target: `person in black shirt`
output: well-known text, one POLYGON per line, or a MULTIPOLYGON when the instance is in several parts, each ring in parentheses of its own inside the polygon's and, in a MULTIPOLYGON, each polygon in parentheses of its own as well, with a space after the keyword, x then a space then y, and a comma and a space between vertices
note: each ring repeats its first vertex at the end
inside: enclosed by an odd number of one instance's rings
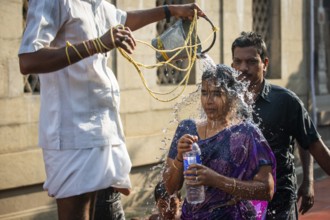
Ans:
POLYGON ((304 214, 313 206, 314 200, 313 173, 313 159, 310 154, 313 156, 325 172, 330 176, 330 152, 323 142, 301 101, 293 92, 287 89, 271 84, 265 80, 265 76, 269 61, 267 54, 267 49, 264 41, 261 36, 253 32, 242 32, 240 36, 233 41, 232 48, 232 67, 240 71, 239 79, 249 81, 249 90, 253 95, 254 105, 253 110, 254 120, 259 126, 272 149, 275 155, 277 163, 277 167, 276 176, 277 176, 276 191, 273 198, 268 207, 267 215, 267 219, 288 219, 293 220, 298 218, 295 166, 294 165, 294 146, 295 140, 300 146, 299 151, 304 173, 303 181, 298 191, 298 200, 302 198, 301 205, 298 211, 304 214))

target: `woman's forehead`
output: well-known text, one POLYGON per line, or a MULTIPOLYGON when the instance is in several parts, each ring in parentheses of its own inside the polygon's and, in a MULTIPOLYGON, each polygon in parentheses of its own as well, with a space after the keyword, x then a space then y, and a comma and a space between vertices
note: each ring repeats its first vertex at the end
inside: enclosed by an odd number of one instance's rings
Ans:
POLYGON ((221 85, 219 81, 215 79, 211 80, 204 80, 202 83, 202 89, 217 89, 217 90, 221 89, 221 85))

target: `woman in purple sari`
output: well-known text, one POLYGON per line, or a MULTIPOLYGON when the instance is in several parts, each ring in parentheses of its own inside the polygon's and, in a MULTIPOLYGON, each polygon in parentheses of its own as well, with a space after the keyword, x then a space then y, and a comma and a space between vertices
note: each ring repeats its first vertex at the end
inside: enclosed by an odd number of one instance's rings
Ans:
POLYGON ((191 185, 205 185, 205 202, 193 205, 184 200, 181 219, 196 219, 200 220, 207 219, 262 219, 267 202, 271 200, 275 189, 275 170, 276 162, 272 151, 259 129, 249 121, 247 106, 242 97, 242 91, 243 85, 234 78, 234 70, 224 65, 218 65, 205 71, 202 77, 201 100, 202 107, 206 115, 206 119, 198 122, 191 119, 180 122, 173 139, 167 160, 166 170, 163 175, 167 191, 172 194, 181 189, 185 180, 191 185), (187 171, 183 172, 183 153, 191 150, 192 145, 195 141, 200 145, 202 165, 192 164, 187 171))

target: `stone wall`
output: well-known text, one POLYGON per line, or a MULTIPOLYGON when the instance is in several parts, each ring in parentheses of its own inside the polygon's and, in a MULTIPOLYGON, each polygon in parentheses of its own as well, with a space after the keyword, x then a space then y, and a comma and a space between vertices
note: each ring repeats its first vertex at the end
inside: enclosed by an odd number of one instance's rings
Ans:
POLYGON ((29 213, 38 213, 37 209, 43 210, 42 205, 43 207, 51 202, 46 193, 42 191, 41 184, 45 178, 45 175, 41 152, 37 145, 39 102, 39 97, 34 95, 27 95, 23 93, 24 80, 19 70, 17 54, 23 29, 22 4, 22 0, 0 0, 0 26, 1 30, 0 35, 0 117, 0 179, 0 219, 7 219, 11 216, 29 215, 29 213))
MULTIPOLYGON (((53 199, 49 198, 42 188, 42 184, 45 178, 44 168, 41 151, 37 146, 39 103, 39 96, 23 93, 24 81, 19 71, 17 53, 23 29, 22 6, 22 0, 0 0, 0 65, 0 211, 0 219, 56 219, 56 207, 53 199)), ((160 161, 167 148, 176 124, 170 123, 173 119, 173 105, 181 99, 168 103, 159 102, 152 98, 143 86, 140 78, 133 66, 118 53, 115 65, 117 70, 116 74, 121 88, 121 114, 129 152, 133 165, 131 176, 133 187, 132 195, 121 198, 128 216, 141 215, 149 211, 153 204, 153 191, 154 183, 158 180, 161 169, 160 161)), ((302 85, 307 85, 307 65, 305 53, 307 31, 304 25, 303 0, 281 0, 281 13, 282 67, 282 78, 272 82, 291 88, 307 101, 307 92, 302 85)), ((216 63, 231 64, 231 44, 241 31, 248 31, 252 29, 252 0, 220 1, 198 0, 199 4, 216 26, 220 28, 216 44, 209 53, 216 63)), ((117 2, 118 7, 125 10, 148 8, 155 6, 155 0, 144 0, 128 1, 122 0, 117 2)), ((151 64, 156 62, 154 52, 138 44, 134 57, 143 63, 151 64)), ((137 39, 149 42, 156 34, 156 24, 151 24, 133 33, 137 39)), ((159 86, 156 82, 156 70, 144 71, 146 80, 151 89, 163 91, 169 91, 173 86, 159 86)), ((206 21, 200 20, 200 39, 205 39, 211 31, 206 21)), ((186 95, 195 90, 195 85, 189 85, 184 94, 186 95)), ((199 80, 200 70, 197 64, 197 81, 199 80)))

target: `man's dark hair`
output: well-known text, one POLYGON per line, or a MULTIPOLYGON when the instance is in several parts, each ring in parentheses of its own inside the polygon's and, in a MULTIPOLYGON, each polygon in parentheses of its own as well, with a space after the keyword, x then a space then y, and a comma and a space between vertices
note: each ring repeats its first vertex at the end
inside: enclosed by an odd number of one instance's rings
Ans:
POLYGON ((169 198, 169 196, 165 188, 165 186, 163 182, 158 182, 155 188, 154 193, 155 201, 157 202, 160 198, 165 199, 169 198))
POLYGON ((251 46, 256 48, 263 62, 264 62, 266 57, 268 57, 267 52, 267 48, 266 44, 260 35, 254 32, 241 32, 241 35, 237 38, 236 38, 232 44, 231 51, 232 49, 232 56, 234 55, 234 51, 236 47, 241 47, 239 48, 245 47, 249 47, 251 46))
MULTIPOLYGON (((164 183, 161 180, 160 183, 159 181, 155 187, 154 192, 155 201, 158 202, 159 199, 165 199, 165 200, 170 198, 170 196, 166 190, 164 183)), ((177 192, 176 194, 179 199, 181 198, 181 196, 180 192, 177 192)))

